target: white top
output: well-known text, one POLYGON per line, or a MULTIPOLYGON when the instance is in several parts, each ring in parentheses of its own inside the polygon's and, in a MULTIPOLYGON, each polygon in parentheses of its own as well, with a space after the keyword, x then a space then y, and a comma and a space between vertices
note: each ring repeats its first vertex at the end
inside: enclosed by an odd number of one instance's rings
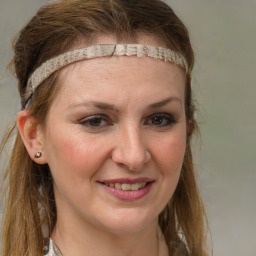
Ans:
POLYGON ((44 247, 44 256, 62 256, 62 255, 58 248, 51 238, 47 241, 47 242, 45 246, 44 247))

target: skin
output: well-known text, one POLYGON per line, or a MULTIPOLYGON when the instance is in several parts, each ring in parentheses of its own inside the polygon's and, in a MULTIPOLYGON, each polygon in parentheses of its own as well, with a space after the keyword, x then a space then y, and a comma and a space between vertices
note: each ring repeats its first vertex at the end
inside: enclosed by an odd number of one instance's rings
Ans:
MULTIPOLYGON (((57 222, 52 237, 62 252, 63 256, 70 255, 83 256, 85 251, 87 255, 94 256, 123 255, 140 256, 157 255, 158 248, 157 235, 157 222, 158 216, 172 196, 176 187, 179 178, 186 146, 186 121, 184 100, 185 74, 182 69, 172 64, 146 57, 114 57, 110 58, 99 58, 72 64, 61 71, 59 82, 60 90, 49 111, 46 124, 43 129, 40 125, 34 126, 35 120, 29 116, 26 109, 18 114, 18 126, 25 145, 32 158, 39 163, 48 163, 52 172, 57 209, 57 222), (119 199, 107 192, 99 181, 120 178, 140 178, 142 177, 150 178, 154 181, 148 193, 143 197, 137 200, 127 201, 119 199), (34 159, 36 151, 42 151, 43 156, 39 159, 34 159)), ((139 43, 160 46, 164 45, 153 37, 140 37, 139 43)), ((163 249, 163 256, 168 253, 163 249)))

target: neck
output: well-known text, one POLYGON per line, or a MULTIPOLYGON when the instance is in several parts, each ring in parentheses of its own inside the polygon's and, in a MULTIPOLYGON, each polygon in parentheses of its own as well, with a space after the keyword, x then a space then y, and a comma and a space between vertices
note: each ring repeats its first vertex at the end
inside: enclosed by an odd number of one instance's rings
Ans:
POLYGON ((107 256, 119 255, 130 256, 157 256, 167 255, 165 249, 159 247, 160 244, 163 248, 163 240, 159 241, 159 237, 157 223, 157 219, 155 222, 142 230, 134 232, 117 233, 112 231, 98 229, 87 223, 83 223, 83 225, 65 221, 57 221, 55 228, 51 236, 53 240, 59 248, 63 256, 73 255, 80 256, 85 254, 89 256, 98 256, 102 255, 107 256), (159 255, 159 250, 164 252, 159 255))

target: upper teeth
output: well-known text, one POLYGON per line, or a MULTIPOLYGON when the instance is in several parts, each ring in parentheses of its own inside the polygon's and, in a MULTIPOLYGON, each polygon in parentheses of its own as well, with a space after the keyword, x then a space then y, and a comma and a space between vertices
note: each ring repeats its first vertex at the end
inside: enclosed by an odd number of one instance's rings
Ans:
POLYGON ((123 190, 131 190, 133 191, 138 190, 146 186, 146 182, 141 182, 139 183, 128 184, 126 183, 105 183, 105 185, 109 187, 118 189, 123 190))

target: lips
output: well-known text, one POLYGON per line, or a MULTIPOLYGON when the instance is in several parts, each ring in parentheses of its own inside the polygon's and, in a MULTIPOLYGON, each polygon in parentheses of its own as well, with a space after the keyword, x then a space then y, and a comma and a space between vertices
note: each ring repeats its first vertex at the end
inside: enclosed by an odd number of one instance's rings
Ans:
POLYGON ((154 180, 149 178, 139 178, 135 179, 120 179, 104 180, 99 182, 108 193, 117 198, 126 201, 132 201, 137 200, 145 196, 150 190, 154 182, 154 180))
POLYGON ((146 186, 147 184, 147 182, 139 182, 137 183, 131 183, 133 184, 125 183, 105 183, 103 184, 107 186, 108 187, 115 188, 120 190, 131 191, 135 191, 140 189, 146 186))

